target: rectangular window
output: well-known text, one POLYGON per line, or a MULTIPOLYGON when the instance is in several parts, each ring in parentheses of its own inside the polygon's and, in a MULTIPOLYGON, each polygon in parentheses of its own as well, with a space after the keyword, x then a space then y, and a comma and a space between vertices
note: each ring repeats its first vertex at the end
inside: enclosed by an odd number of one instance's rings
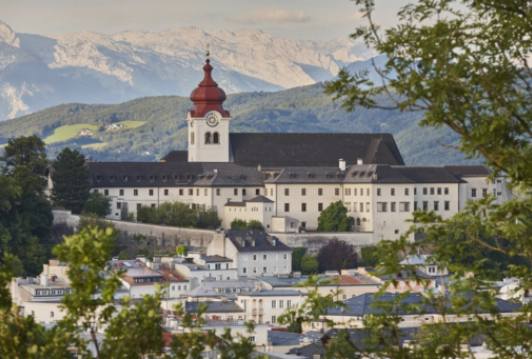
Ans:
POLYGON ((377 212, 387 212, 387 203, 385 202, 377 202, 377 212))
POLYGON ((390 194, 391 196, 395 196, 395 188, 390 188, 390 194))
POLYGON ((283 308, 284 306, 284 301, 283 300, 279 300, 279 308, 283 308))
POLYGON ((257 188, 255 191, 256 196, 257 195, 260 195, 260 188, 257 188))
POLYGON ((365 203, 361 202, 359 204, 359 211, 362 212, 364 211, 364 204, 365 203))
POLYGON ((425 187, 423 187, 423 195, 427 195, 428 193, 427 188, 425 187))
POLYGON ((353 192, 354 196, 357 196, 358 194, 358 189, 356 188, 354 188, 353 192))
POLYGON ((289 196, 289 188, 285 188, 284 190, 284 194, 285 196, 289 196))
POLYGON ((444 201, 444 209, 445 211, 449 211, 450 209, 450 201, 444 201))
POLYGON ((204 190, 204 196, 208 196, 208 190, 206 187, 204 190))
POLYGON ((104 190, 104 195, 107 196, 109 195, 109 190, 107 189, 104 190))
POLYGON ((217 188, 216 191, 216 195, 219 196, 220 196, 220 188, 217 188))
POLYGON ((236 188, 234 188, 234 192, 233 190, 235 196, 238 196, 238 189, 236 188))
POLYGON ((119 209, 121 208, 121 202, 117 202, 116 204, 116 208, 119 209))
POLYGON ((179 192, 179 196, 183 196, 184 192, 183 189, 180 188, 178 194, 179 192))
POLYGON ((396 202, 391 202, 390 205, 390 211, 392 212, 396 212, 396 202))
POLYGON ((242 191, 242 196, 246 196, 247 193, 245 188, 243 188, 242 191))
POLYGON ((320 213, 323 209, 323 203, 318 203, 318 210, 320 213))
POLYGON ((444 189, 444 194, 447 195, 449 194, 449 189, 450 188, 446 187, 444 189))
POLYGON ((368 202, 366 202, 366 212, 370 212, 370 203, 368 202))
POLYGON ((409 195, 409 188, 405 188, 404 191, 404 195, 407 196, 409 195))
POLYGON ((418 209, 418 202, 416 201, 414 201, 414 211, 417 211, 418 209))
POLYGON ((120 189, 119 191, 119 195, 122 196, 124 196, 124 189, 120 189))
POLYGON ((414 195, 417 195, 417 188, 414 188, 414 195))
POLYGON ((289 212, 290 208, 290 204, 289 203, 285 203, 284 206, 284 212, 289 212))
POLYGON ((321 196, 323 195, 323 189, 322 188, 318 188, 318 195, 321 196))
POLYGON ((271 308, 276 308, 276 300, 272 300, 271 303, 271 308))
POLYGON ((351 195, 351 189, 349 188, 345 188, 344 193, 344 194, 348 196, 351 195))
POLYGON ((409 212, 410 210, 410 203, 408 202, 400 202, 399 205, 399 211, 402 212, 409 212))
POLYGON ((140 210, 141 210, 141 204, 139 203, 138 202, 136 206, 137 212, 140 210))
POLYGON ((301 206, 301 210, 302 212, 306 212, 307 208, 307 204, 306 203, 302 203, 301 206))
POLYGON ((477 196, 477 192, 476 188, 472 188, 471 191, 471 197, 475 198, 477 196))
POLYGON ((134 196, 138 196, 138 189, 134 189, 133 192, 134 196))
POLYGON ((153 189, 149 189, 149 196, 153 196, 154 194, 154 190, 153 189))
POLYGON ((302 188, 301 190, 301 194, 302 196, 306 196, 306 188, 302 188))
POLYGON ((339 188, 335 188, 335 196, 339 196, 340 194, 340 189, 339 188))
POLYGON ((437 194, 440 195, 442 194, 442 190, 441 187, 438 187, 437 190, 437 194))
POLYGON ((438 211, 439 209, 439 201, 434 201, 433 205, 434 209, 434 211, 438 211))
POLYGON ((488 189, 487 188, 483 188, 482 191, 482 196, 485 197, 486 197, 488 193, 488 189))
POLYGON ((431 187, 430 190, 430 194, 433 195, 435 194, 435 190, 434 187, 431 187))
POLYGON ((169 195, 169 190, 168 189, 164 189, 164 195, 167 196, 169 195))
POLYGON ((376 192, 377 196, 381 196, 381 189, 379 188, 377 188, 376 192))
POLYGON ((370 190, 368 187, 366 190, 366 196, 369 196, 370 194, 370 190))
POLYGON ((422 204, 423 211, 428 211, 428 201, 423 201, 422 204))
POLYGON ((194 189, 190 188, 188 190, 188 195, 191 196, 193 195, 193 190, 194 189))

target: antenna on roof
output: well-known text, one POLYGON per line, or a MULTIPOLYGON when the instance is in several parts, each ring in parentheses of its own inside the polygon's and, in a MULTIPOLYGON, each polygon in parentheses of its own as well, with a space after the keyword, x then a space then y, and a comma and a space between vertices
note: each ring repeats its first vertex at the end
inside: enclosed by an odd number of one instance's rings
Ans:
POLYGON ((208 43, 207 42, 206 48, 206 52, 205 54, 206 58, 206 62, 209 62, 210 60, 210 47, 208 43))

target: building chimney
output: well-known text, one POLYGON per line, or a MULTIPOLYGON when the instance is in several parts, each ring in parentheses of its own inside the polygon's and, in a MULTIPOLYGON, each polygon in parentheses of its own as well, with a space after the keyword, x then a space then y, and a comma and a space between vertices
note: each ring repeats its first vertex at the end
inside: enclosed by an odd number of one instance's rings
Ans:
POLYGON ((338 161, 338 164, 340 171, 345 171, 346 169, 346 161, 344 159, 340 158, 338 161))
POLYGON ((362 158, 357 158, 357 165, 363 165, 364 163, 362 158))

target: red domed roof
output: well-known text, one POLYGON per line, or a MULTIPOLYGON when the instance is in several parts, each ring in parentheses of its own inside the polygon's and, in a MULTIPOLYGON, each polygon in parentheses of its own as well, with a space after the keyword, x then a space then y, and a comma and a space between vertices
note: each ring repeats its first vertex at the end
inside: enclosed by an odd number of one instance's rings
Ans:
POLYGON ((220 112, 223 117, 229 117, 230 115, 228 111, 224 110, 223 103, 226 98, 226 94, 217 84, 212 78, 211 71, 212 73, 213 68, 210 64, 210 60, 207 58, 203 67, 204 73, 204 78, 192 92, 190 96, 194 106, 191 112, 191 117, 203 117, 208 112, 214 110, 220 112))

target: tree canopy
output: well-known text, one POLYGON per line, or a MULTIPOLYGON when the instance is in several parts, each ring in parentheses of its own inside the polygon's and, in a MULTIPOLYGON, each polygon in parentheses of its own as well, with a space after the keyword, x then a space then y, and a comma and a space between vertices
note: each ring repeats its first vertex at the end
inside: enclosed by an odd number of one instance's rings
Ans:
POLYGON ((351 230, 353 223, 353 218, 347 215, 347 209, 344 205, 342 201, 338 201, 332 203, 320 213, 318 220, 318 231, 325 232, 346 232, 351 230))
POLYGON ((76 150, 72 150, 67 147, 60 152, 57 157, 52 166, 52 179, 53 183, 52 196, 55 205, 59 206, 72 211, 72 213, 79 214, 84 207, 90 193, 89 171, 85 161, 85 156, 76 150))
POLYGON ((357 255, 354 247, 336 238, 329 241, 326 245, 322 247, 318 253, 317 260, 319 264, 319 268, 320 272, 330 270, 334 270, 339 272, 343 269, 355 268, 357 265, 357 255))

